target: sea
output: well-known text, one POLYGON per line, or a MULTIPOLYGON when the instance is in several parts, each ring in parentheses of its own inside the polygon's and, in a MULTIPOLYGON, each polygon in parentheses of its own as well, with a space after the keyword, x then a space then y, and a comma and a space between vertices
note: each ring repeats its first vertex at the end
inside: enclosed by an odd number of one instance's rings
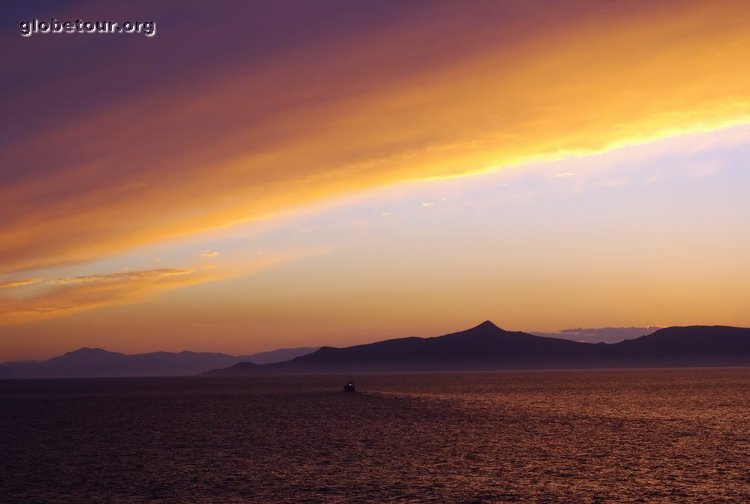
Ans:
POLYGON ((750 368, 716 369, 609 370, 415 374, 48 380, 0 380, 0 501, 6 503, 360 503, 419 502, 454 503, 529 502, 750 502, 750 368), (352 378, 358 391, 346 394, 342 385, 352 378))

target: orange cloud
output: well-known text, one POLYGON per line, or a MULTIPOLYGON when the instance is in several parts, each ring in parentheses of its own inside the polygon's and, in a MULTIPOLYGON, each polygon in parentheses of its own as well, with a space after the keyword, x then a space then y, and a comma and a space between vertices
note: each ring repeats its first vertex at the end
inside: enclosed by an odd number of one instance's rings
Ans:
POLYGON ((9 289, 14 288, 21 287, 34 284, 38 282, 38 279, 25 279, 21 280, 14 280, 0 281, 0 289, 9 289))
POLYGON ((60 279, 50 283, 55 286, 46 293, 21 299, 0 299, 0 323, 16 323, 39 319, 41 317, 58 316, 107 305, 128 303, 152 296, 165 290, 207 281, 209 277, 203 272, 172 268, 159 269, 100 275, 91 275, 60 279))
MULTIPOLYGON (((489 4, 435 6, 416 17, 287 48, 271 60, 259 60, 252 66, 226 64, 214 77, 179 87, 159 86, 122 103, 109 103, 32 133, 1 151, 0 165, 16 169, 0 189, 0 274, 94 259, 146 244, 260 217, 298 204, 366 188, 405 181, 469 174, 573 152, 588 152, 692 130, 708 129, 750 120, 750 39, 747 35, 750 7, 746 1, 645 2, 630 10, 596 1, 502 7, 489 4)), ((63 95, 81 83, 58 79, 50 89, 39 87, 36 91, 63 95)), ((95 85, 110 61, 80 71, 95 85)))
POLYGON ((292 249, 249 260, 245 257, 236 257, 221 265, 207 265, 194 268, 164 268, 103 274, 85 275, 34 282, 46 287, 37 294, 18 298, 0 297, 0 325, 19 324, 38 321, 42 319, 64 316, 101 307, 136 303, 146 301, 172 290, 209 282, 217 282, 251 275, 297 259, 325 254, 331 251, 331 247, 309 247, 292 249))
POLYGON ((184 269, 172 268, 162 268, 158 269, 108 274, 91 275, 79 276, 71 278, 61 278, 55 282, 60 285, 82 285, 120 283, 139 281, 148 281, 159 280, 176 276, 191 274, 193 271, 184 269))

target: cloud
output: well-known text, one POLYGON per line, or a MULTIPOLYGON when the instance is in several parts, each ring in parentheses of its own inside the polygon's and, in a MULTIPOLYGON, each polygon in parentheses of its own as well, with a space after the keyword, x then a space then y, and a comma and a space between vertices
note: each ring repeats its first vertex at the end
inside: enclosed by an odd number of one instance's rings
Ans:
POLYGON ((42 287, 38 293, 21 298, 0 297, 0 325, 28 323, 46 318, 63 316, 83 311, 109 306, 136 303, 146 301, 172 290, 210 282, 217 282, 249 276, 301 258, 325 255, 333 249, 329 246, 291 248, 271 254, 256 253, 256 257, 250 260, 242 253, 219 265, 207 265, 196 268, 162 268, 76 276, 36 281, 42 287))
POLYGON ((217 252, 213 250, 207 250, 201 253, 202 258, 203 257, 214 257, 218 255, 218 252, 217 252))
POLYGON ((118 273, 61 278, 48 283, 53 287, 44 293, 20 299, 0 299, 0 324, 24 322, 37 319, 41 316, 57 316, 103 306, 134 302, 151 297, 166 290, 211 280, 208 272, 173 268, 158 269, 118 273))
MULTIPOLYGON (((14 131, 0 143, 0 274, 104 258, 140 246, 253 219, 300 204, 373 187, 406 181, 459 176, 518 164, 533 159, 589 152, 695 129, 708 129, 747 120, 750 114, 748 67, 750 4, 736 1, 648 2, 631 9, 592 0, 588 2, 489 2, 473 5, 433 3, 395 10, 370 3, 335 2, 290 9, 237 4, 227 11, 192 5, 154 40, 102 36, 107 51, 83 37, 60 37, 52 47, 43 35, 28 40, 6 33, 0 64, 15 71, 13 83, 4 95, 3 115, 14 131), (247 19, 260 19, 269 30, 247 30, 247 19), (64 66, 74 53, 78 64, 64 66), (52 66, 58 79, 47 79, 52 66)), ((96 2, 77 4, 75 18, 99 11, 96 2)), ((124 19, 137 7, 118 6, 124 19)))
POLYGON ((616 343, 627 339, 631 339, 650 334, 661 328, 653 327, 617 327, 595 328, 579 328, 565 329, 555 333, 532 333, 540 336, 560 338, 568 339, 581 342, 597 343, 601 342, 610 343, 616 343))
POLYGON ((12 280, 0 281, 0 289, 9 289, 14 288, 21 287, 34 284, 38 282, 38 279, 25 279, 21 280, 12 280))
POLYGON ((55 282, 60 285, 82 285, 91 284, 120 283, 142 281, 153 281, 180 275, 187 275, 194 272, 191 270, 172 268, 162 268, 149 270, 98 275, 90 275, 59 279, 55 282))

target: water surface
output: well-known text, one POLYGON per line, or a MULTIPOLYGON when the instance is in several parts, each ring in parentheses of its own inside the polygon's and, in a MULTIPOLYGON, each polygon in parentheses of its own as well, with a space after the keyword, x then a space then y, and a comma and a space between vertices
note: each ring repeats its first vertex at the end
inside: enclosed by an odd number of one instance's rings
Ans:
POLYGON ((5 502, 503 502, 515 501, 568 502, 628 501, 633 502, 750 501, 750 369, 703 369, 374 375, 354 377, 360 393, 346 394, 340 390, 348 376, 288 377, 223 377, 0 381, 0 501, 5 502))

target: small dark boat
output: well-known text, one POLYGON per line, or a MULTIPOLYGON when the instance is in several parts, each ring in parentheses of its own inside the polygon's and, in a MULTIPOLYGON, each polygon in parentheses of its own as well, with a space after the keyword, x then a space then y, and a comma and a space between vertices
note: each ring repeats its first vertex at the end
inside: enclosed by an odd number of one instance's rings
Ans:
POLYGON ((343 386, 345 392, 355 392, 355 387, 352 380, 351 382, 351 380, 345 384, 344 387, 343 386))

